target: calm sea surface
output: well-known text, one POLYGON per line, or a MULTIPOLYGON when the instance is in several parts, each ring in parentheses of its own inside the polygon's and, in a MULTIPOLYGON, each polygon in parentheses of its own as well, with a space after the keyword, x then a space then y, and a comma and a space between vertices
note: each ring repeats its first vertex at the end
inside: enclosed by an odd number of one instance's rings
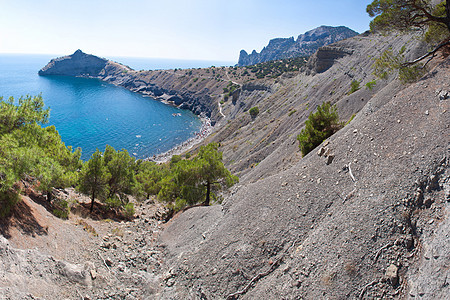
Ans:
MULTIPOLYGON (((127 149, 129 153, 137 158, 144 158, 166 151, 193 136, 202 124, 197 117, 189 111, 177 109, 150 98, 129 91, 94 79, 75 78, 61 76, 41 77, 36 73, 55 56, 45 55, 18 55, 0 54, 0 97, 8 98, 12 96, 16 99, 23 95, 37 95, 41 93, 47 107, 51 109, 49 124, 55 125, 66 145, 82 148, 82 158, 87 160, 98 147, 102 152, 107 144, 112 146, 116 149, 127 149), (174 117, 178 113, 182 115, 174 117)), ((121 58, 112 58, 135 69, 162 69, 179 67, 183 68, 212 66, 213 62, 159 60, 155 59, 121 58)), ((222 65, 216 62, 216 66, 222 65)))

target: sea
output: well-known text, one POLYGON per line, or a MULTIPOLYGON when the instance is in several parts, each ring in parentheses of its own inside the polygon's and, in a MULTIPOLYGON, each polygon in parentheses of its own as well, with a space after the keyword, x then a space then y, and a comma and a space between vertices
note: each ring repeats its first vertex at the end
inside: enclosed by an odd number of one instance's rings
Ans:
MULTIPOLYGON (((112 145, 116 150, 126 149, 130 154, 138 159, 144 159, 167 151, 173 148, 194 136, 201 126, 201 119, 188 110, 183 110, 163 103, 159 101, 95 79, 79 78, 63 76, 52 76, 44 77, 38 76, 38 71, 46 65, 51 59, 62 55, 0 54, 0 96, 5 100, 12 96, 17 101, 21 96, 32 95, 42 95, 45 105, 51 109, 49 123, 43 126, 54 125, 61 136, 62 140, 66 145, 75 148, 82 147, 82 159, 87 160, 98 149, 103 152, 106 145, 112 145)), ((200 68, 212 66, 230 66, 233 62, 202 61, 115 57, 110 59, 128 66, 136 70, 149 70, 183 68, 200 68)))

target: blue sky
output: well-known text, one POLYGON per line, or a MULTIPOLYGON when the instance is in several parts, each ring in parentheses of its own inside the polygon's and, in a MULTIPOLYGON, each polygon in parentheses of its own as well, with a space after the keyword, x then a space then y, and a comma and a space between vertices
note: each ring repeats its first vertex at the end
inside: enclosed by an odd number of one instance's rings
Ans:
POLYGON ((116 0, 81 0, 73 1, 51 0, 0 0, 0 53, 22 53, 71 54, 77 49, 81 49, 85 52, 105 57, 114 57, 121 56, 226 61, 237 62, 239 51, 244 48, 248 53, 255 49, 259 52, 272 38, 294 36, 322 25, 344 25, 361 33, 369 28, 370 18, 364 10, 371 0, 239 0, 116 0))

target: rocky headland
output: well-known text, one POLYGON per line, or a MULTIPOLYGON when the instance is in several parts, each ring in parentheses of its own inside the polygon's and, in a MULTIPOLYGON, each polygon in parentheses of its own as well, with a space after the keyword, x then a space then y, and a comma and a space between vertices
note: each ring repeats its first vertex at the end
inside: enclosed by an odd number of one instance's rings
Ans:
POLYGON ((427 46, 413 35, 393 35, 363 34, 320 48, 301 71, 286 73, 276 78, 255 79, 245 67, 152 71, 135 71, 108 60, 103 68, 92 73, 81 68, 77 76, 93 77, 180 105, 210 114, 216 122, 213 132, 203 142, 219 141, 226 166, 240 177, 240 183, 225 195, 222 203, 208 207, 195 207, 176 215, 166 224, 160 217, 162 208, 147 200, 138 207, 135 220, 128 222, 102 222, 74 215, 66 222, 47 215, 37 203, 29 201, 36 230, 18 226, 9 230, 9 240, 0 239, 0 257, 7 263, 0 266, 0 296, 15 299, 58 298, 121 299, 126 298, 189 299, 445 299, 450 294, 449 273, 450 138, 448 134, 450 127, 450 59, 444 50, 429 63, 429 72, 416 83, 403 85, 393 75, 384 81, 372 76, 374 58, 387 49, 398 51, 407 44, 406 59, 413 59, 426 52, 427 46), (325 100, 337 105, 341 121, 353 120, 303 159, 299 152, 296 138, 309 115, 325 100), (255 117, 250 116, 249 109, 258 106, 259 114, 255 117), (353 81, 358 81, 359 89, 350 93, 353 81), (76 244, 67 244, 68 237, 76 238, 76 244), (232 84, 236 86, 232 93, 226 92, 232 84))
POLYGON ((213 125, 220 117, 218 104, 216 100, 218 95, 223 93, 223 88, 227 86, 228 82, 224 72, 221 68, 217 68, 217 75, 214 66, 208 72, 196 69, 180 70, 136 71, 129 67, 116 62, 85 53, 78 49, 76 52, 70 55, 51 60, 46 66, 39 71, 39 76, 49 76, 53 75, 95 78, 165 102, 184 109, 188 109, 198 115, 203 114, 207 117, 212 119, 213 125))
POLYGON ((321 26, 298 36, 296 41, 294 37, 286 38, 278 38, 270 40, 268 45, 262 49, 259 53, 254 50, 249 55, 245 50, 241 50, 238 63, 239 66, 246 66, 274 60, 297 57, 308 57, 316 52, 321 47, 327 45, 358 35, 358 33, 344 26, 335 27, 327 26, 321 26))

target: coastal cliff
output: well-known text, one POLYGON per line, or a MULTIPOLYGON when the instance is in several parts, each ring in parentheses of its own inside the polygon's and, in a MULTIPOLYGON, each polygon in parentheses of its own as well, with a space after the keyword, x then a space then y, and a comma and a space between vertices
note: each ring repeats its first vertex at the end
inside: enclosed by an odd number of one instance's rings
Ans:
POLYGON ((327 26, 321 26, 298 36, 297 40, 294 40, 294 37, 286 38, 278 38, 270 40, 269 44, 259 53, 254 50, 249 55, 245 50, 241 50, 238 65, 241 66, 252 65, 263 62, 269 61, 296 57, 309 56, 316 52, 320 47, 334 43, 357 35, 358 33, 344 26, 335 27, 327 26))
POLYGON ((82 50, 77 50, 71 55, 53 59, 43 68, 37 73, 42 76, 51 75, 81 76, 96 76, 105 68, 108 63, 108 60, 92 55, 87 54, 81 51, 82 50))
POLYGON ((43 68, 39 71, 38 75, 45 76, 55 75, 64 76, 71 76, 91 78, 96 78, 112 84, 126 88, 134 92, 157 99, 184 109, 188 109, 198 115, 203 114, 211 119, 213 124, 220 119, 218 104, 216 100, 218 95, 223 93, 223 88, 227 86, 229 82, 226 77, 223 69, 212 67, 208 71, 196 69, 178 70, 136 71, 129 67, 116 62, 85 53, 80 50, 78 50, 71 55, 53 59, 43 68))

